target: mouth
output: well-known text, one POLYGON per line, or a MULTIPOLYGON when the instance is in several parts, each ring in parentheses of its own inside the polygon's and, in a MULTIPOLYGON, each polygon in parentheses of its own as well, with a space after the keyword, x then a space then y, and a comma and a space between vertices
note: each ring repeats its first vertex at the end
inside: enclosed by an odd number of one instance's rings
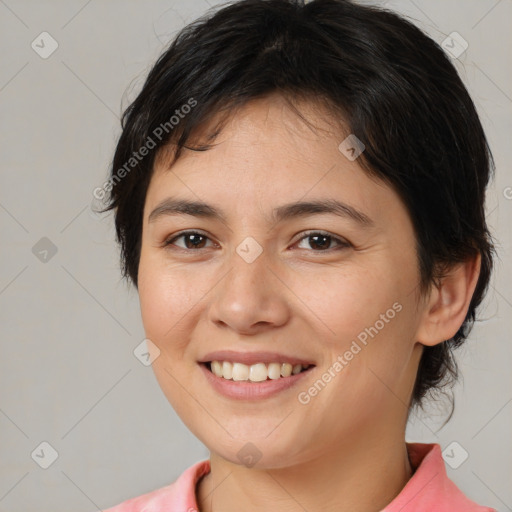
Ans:
POLYGON ((199 363, 215 376, 224 380, 234 382, 238 382, 259 383, 272 380, 274 381, 285 380, 297 375, 311 371, 316 366, 313 364, 298 364, 272 362, 268 363, 259 362, 251 365, 238 362, 213 360, 199 363))

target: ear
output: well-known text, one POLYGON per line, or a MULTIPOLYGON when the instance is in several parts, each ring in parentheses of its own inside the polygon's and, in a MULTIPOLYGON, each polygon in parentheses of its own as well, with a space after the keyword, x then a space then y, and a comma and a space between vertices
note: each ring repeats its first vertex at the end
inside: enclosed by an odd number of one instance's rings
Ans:
POLYGON ((425 302, 422 315, 416 337, 417 341, 426 346, 433 346, 453 337, 464 321, 479 277, 481 261, 481 255, 479 253, 464 262, 454 265, 437 286, 432 285, 431 292, 425 302))

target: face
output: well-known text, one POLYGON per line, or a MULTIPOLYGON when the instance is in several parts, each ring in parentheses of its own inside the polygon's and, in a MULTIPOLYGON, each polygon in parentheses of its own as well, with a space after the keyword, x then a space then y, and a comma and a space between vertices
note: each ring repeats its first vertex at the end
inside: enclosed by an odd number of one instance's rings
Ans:
POLYGON ((239 451, 249 442, 257 447, 260 467, 286 467, 312 459, 403 427, 420 354, 415 336, 420 322, 419 279, 414 232, 408 213, 394 190, 369 176, 337 148, 346 136, 326 122, 326 112, 316 105, 302 104, 301 111, 315 128, 303 122, 278 96, 249 103, 226 124, 209 151, 186 151, 170 169, 162 158, 157 164, 146 196, 138 283, 142 318, 147 337, 155 346, 153 368, 163 392, 188 428, 213 452, 240 465, 239 451), (243 358, 261 351, 261 363, 302 362, 311 364, 306 372, 259 383, 231 381, 213 375, 203 362, 212 360, 211 352, 230 350, 239 354, 213 356, 230 362, 252 362, 243 358), (166 200, 170 199, 206 203, 210 208, 178 213, 166 200), (342 202, 336 211, 286 206, 297 202, 342 202))

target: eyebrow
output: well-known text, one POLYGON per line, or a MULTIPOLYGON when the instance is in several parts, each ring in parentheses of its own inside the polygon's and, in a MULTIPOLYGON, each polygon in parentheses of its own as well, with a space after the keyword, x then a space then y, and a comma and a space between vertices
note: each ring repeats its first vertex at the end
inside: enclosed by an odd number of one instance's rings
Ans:
MULTIPOLYGON (((272 217, 273 221, 278 223, 286 220, 318 214, 332 214, 352 220, 362 227, 370 227, 374 226, 373 220, 365 214, 352 206, 335 199, 321 199, 323 200, 302 201, 286 204, 278 207, 273 210, 272 217)), ((221 209, 200 201, 191 201, 183 199, 170 198, 166 198, 158 204, 154 210, 149 214, 148 223, 154 222, 159 218, 164 216, 185 215, 219 220, 225 223, 227 222, 227 216, 221 209)))

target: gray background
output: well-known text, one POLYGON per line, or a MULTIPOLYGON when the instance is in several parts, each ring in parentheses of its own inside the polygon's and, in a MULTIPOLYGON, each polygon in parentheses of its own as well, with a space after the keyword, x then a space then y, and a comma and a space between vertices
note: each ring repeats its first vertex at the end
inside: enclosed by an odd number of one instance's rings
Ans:
MULTIPOLYGON (((119 114, 138 91, 154 60, 177 30, 210 8, 206 0, 183 1, 28 1, 0 0, 0 31, 3 51, 0 70, 1 146, 0 226, 1 230, 0 277, 1 346, 0 369, 0 512, 96 511, 170 483, 189 465, 208 456, 208 450, 188 432, 161 392, 151 370, 134 357, 133 351, 144 338, 136 292, 120 280, 112 217, 94 214, 92 190, 105 182, 116 139, 120 132, 119 114), (46 30, 60 45, 52 55, 43 60, 30 45, 46 30), (47 470, 40 467, 52 455, 44 440, 58 452, 58 457, 47 470)), ((456 469, 447 468, 449 475, 470 498, 503 511, 512 509, 511 479, 512 471, 512 406, 510 326, 512 313, 511 260, 512 175, 511 170, 511 68, 510 61, 512 5, 511 0, 396 0, 385 5, 406 14, 440 43, 453 31, 459 32, 470 46, 455 62, 480 112, 497 163, 497 176, 488 194, 489 222, 499 243, 500 259, 481 317, 459 357, 464 380, 456 388, 456 411, 450 423, 440 430, 445 412, 439 407, 411 417, 407 440, 439 443, 443 449, 457 441, 452 455, 460 459, 466 450, 470 457, 456 469)))

